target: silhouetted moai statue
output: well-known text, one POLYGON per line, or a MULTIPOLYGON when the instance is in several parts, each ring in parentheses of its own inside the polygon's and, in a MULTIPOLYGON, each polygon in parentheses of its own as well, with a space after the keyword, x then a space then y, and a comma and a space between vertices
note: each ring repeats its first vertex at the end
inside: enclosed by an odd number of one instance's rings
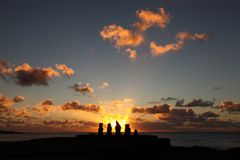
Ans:
POLYGON ((119 123, 118 122, 117 120, 116 122, 115 131, 116 131, 115 135, 117 136, 121 135, 121 127, 119 123))
POLYGON ((137 136, 138 136, 138 132, 136 128, 134 131, 134 135, 137 136))
POLYGON ((124 135, 126 136, 130 136, 131 130, 130 125, 129 124, 125 124, 125 131, 124 135))
POLYGON ((112 135, 112 127, 110 123, 108 123, 107 128, 107 135, 110 136, 112 135))
POLYGON ((103 134, 103 123, 99 123, 98 134, 100 136, 104 135, 103 134))

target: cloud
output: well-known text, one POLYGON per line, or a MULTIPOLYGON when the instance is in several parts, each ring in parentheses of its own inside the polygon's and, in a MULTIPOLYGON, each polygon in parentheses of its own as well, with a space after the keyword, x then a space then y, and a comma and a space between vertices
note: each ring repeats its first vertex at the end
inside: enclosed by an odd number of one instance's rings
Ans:
POLYGON ((183 107, 184 105, 185 99, 180 99, 182 100, 177 100, 176 104, 174 105, 177 107, 183 107))
POLYGON ((4 60, 1 60, 0 58, 0 76, 3 80, 7 80, 7 77, 11 75, 12 73, 12 68, 10 63, 4 60))
POLYGON ((164 45, 159 45, 154 41, 150 42, 150 47, 152 55, 153 56, 159 56, 164 55, 168 53, 173 51, 177 51, 184 47, 185 44, 187 40, 193 40, 202 41, 207 39, 209 35, 201 33, 197 33, 193 34, 188 32, 178 32, 175 38, 178 41, 175 43, 171 43, 164 45))
POLYGON ((22 96, 17 96, 11 99, 11 98, 1 95, 0 96, 0 109, 5 110, 3 109, 7 109, 14 105, 16 103, 18 103, 24 101, 24 97, 22 96))
POLYGON ((22 96, 17 96, 12 99, 15 103, 18 103, 24 101, 25 98, 22 96))
POLYGON ((60 76, 59 72, 55 71, 54 69, 50 67, 42 68, 39 67, 35 68, 31 67, 29 64, 25 63, 23 65, 19 66, 18 66, 14 69, 17 82, 17 84, 21 85, 22 86, 42 85, 48 85, 48 81, 52 79, 54 77, 60 77, 60 76))
MULTIPOLYGON (((167 26, 170 22, 171 17, 169 13, 163 8, 159 8, 158 12, 154 12, 149 10, 142 9, 137 11, 136 14, 138 20, 132 25, 133 29, 132 30, 126 29, 122 27, 115 24, 106 25, 100 32, 100 36, 105 40, 108 40, 114 44, 114 47, 119 49, 123 47, 137 47, 143 44, 145 40, 144 36, 146 31, 151 28, 155 26, 161 29, 167 28, 167 26)), ((208 39, 209 35, 202 33, 191 33, 184 31, 186 32, 178 32, 175 37, 176 41, 175 43, 169 43, 164 45, 158 44, 154 41, 151 41, 149 45, 151 52, 152 56, 159 56, 179 50, 184 47, 187 40, 202 41, 208 39)), ((137 55, 136 49, 128 48, 124 52, 128 53, 131 60, 135 60, 137 55)))
POLYGON ((126 49, 126 53, 127 53, 129 58, 133 61, 136 59, 137 55, 136 50, 135 50, 128 48, 126 49))
POLYGON ((11 99, 5 96, 0 95, 0 108, 7 108, 11 107, 14 103, 15 102, 11 99))
POLYGON ((171 97, 165 97, 160 99, 162 100, 160 101, 166 101, 164 102, 171 101, 177 101, 178 99, 179 98, 171 97))
POLYGON ((43 101, 42 100, 41 105, 53 105, 53 100, 49 99, 43 101))
POLYGON ((231 101, 223 101, 225 102, 221 102, 221 104, 215 107, 221 110, 219 111, 226 111, 230 113, 240 113, 240 103, 235 103, 231 101))
POLYGON ((165 104, 161 105, 155 105, 152 107, 144 107, 146 108, 140 107, 133 107, 132 109, 132 113, 142 113, 149 114, 164 113, 169 113, 170 111, 170 106, 168 104, 165 104))
POLYGON ((222 90, 224 88, 221 86, 215 86, 214 85, 213 90, 217 91, 218 90, 222 90))
POLYGON ((104 89, 109 87, 111 85, 107 82, 102 82, 99 87, 99 88, 104 89))
POLYGON ((57 64, 55 65, 58 70, 62 71, 65 75, 69 77, 73 75, 74 74, 74 70, 66 65, 64 64, 57 64))
POLYGON ((164 116, 160 115, 157 118, 160 120, 162 120, 170 122, 182 122, 180 123, 187 121, 192 120, 196 118, 197 118, 196 113, 191 109, 175 109, 175 108, 173 109, 169 112, 170 113, 164 116))
POLYGON ((58 106, 54 106, 53 100, 49 99, 48 99, 41 101, 41 102, 33 107, 32 107, 31 111, 32 111, 37 114, 44 115, 51 112, 59 110, 59 107, 58 106))
POLYGON ((207 101, 205 101, 201 99, 193 99, 192 101, 185 105, 183 106, 188 107, 207 107, 215 105, 214 104, 214 102, 212 101, 205 100, 207 101))
POLYGON ((208 111, 203 113, 200 115, 206 118, 214 118, 219 117, 219 115, 211 111, 208 111))
POLYGON ((108 40, 114 43, 114 45, 116 48, 127 47, 134 47, 138 46, 143 43, 144 39, 143 35, 138 33, 135 33, 131 31, 115 24, 110 24, 112 25, 105 26, 100 33, 101 37, 105 40, 108 40))
POLYGON ((171 18, 170 14, 166 12, 164 8, 159 8, 158 12, 155 13, 151 11, 145 10, 138 10, 136 13, 137 16, 139 20, 139 22, 137 22, 133 25, 141 32, 145 32, 145 31, 153 26, 157 26, 161 28, 166 28, 167 24, 170 22, 170 18, 171 18))
POLYGON ((77 101, 71 101, 73 102, 68 102, 61 106, 62 110, 80 110, 90 112, 98 112, 100 111, 100 107, 98 105, 92 104, 81 104, 77 101))
MULTIPOLYGON (((42 85, 48 85, 49 80, 53 80, 52 79, 57 77, 57 78, 61 76, 61 74, 56 70, 51 67, 43 67, 45 68, 37 67, 33 67, 31 66, 27 63, 25 63, 19 66, 14 67, 14 65, 11 65, 9 62, 0 60, 0 76, 5 80, 13 79, 19 85, 23 86, 42 85)), ((59 70, 64 74, 70 77, 74 72, 72 69, 68 67, 64 64, 57 64, 56 67, 59 70)))
POLYGON ((74 89, 76 92, 79 92, 83 94, 84 95, 88 94, 89 93, 93 93, 94 91, 94 90, 90 85, 89 83, 84 84, 80 83, 77 83, 72 86, 70 88, 74 89))

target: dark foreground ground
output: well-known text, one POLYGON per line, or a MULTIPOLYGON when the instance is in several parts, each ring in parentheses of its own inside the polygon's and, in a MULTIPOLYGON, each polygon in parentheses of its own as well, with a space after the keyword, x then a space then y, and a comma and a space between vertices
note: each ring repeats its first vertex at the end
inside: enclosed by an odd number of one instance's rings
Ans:
POLYGON ((224 159, 228 160, 233 159, 238 159, 240 156, 240 148, 231 149, 225 150, 217 150, 209 148, 203 147, 175 147, 170 145, 170 139, 158 139, 154 136, 137 136, 123 137, 125 136, 117 137, 101 137, 90 135, 86 135, 84 136, 80 136, 76 138, 49 138, 41 139, 19 142, 0 142, 0 159, 2 160, 6 159, 27 160, 35 160, 42 159, 46 160, 59 159, 59 160, 66 159, 72 160, 79 159, 77 160, 98 159, 113 159, 111 160, 120 159, 144 159, 148 160, 155 159, 162 159, 193 160, 199 159, 204 160, 209 159, 213 160, 224 159))

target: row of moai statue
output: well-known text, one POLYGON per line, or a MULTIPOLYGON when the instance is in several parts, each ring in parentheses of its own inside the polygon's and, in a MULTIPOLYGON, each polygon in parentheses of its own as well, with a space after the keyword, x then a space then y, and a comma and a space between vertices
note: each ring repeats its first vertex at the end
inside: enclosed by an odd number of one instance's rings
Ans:
MULTIPOLYGON (((115 131, 115 135, 118 136, 122 135, 121 134, 121 126, 118 122, 117 120, 116 122, 115 131)), ((125 124, 125 130, 124 135, 126 136, 130 136, 131 134, 131 129, 129 124, 125 124)), ((108 136, 112 136, 112 127, 110 123, 108 123, 107 127, 107 131, 106 135, 108 136)), ((104 135, 103 132, 103 123, 99 123, 98 134, 99 135, 101 136, 104 135)), ((138 132, 135 128, 134 133, 135 136, 138 135, 138 132)))

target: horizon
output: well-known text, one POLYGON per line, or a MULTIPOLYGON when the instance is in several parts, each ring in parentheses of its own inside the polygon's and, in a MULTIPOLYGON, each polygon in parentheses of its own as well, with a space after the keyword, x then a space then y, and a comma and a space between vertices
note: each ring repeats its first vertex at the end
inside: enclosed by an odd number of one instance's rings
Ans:
POLYGON ((120 123, 124 132, 124 124, 130 124, 132 131, 136 129, 141 133, 149 132, 154 133, 205 132, 240 132, 240 72, 239 54, 240 48, 237 44, 240 25, 236 18, 240 15, 239 4, 237 0, 229 2, 222 0, 217 2, 184 0, 180 2, 175 0, 134 0, 130 2, 126 0, 110 1, 78 0, 40 0, 35 1, 27 0, 23 2, 15 0, 2 0, 0 4, 0 35, 0 130, 6 130, 20 132, 87 132, 97 131, 98 123, 103 122, 105 132, 107 123, 114 125, 116 120, 120 123))

